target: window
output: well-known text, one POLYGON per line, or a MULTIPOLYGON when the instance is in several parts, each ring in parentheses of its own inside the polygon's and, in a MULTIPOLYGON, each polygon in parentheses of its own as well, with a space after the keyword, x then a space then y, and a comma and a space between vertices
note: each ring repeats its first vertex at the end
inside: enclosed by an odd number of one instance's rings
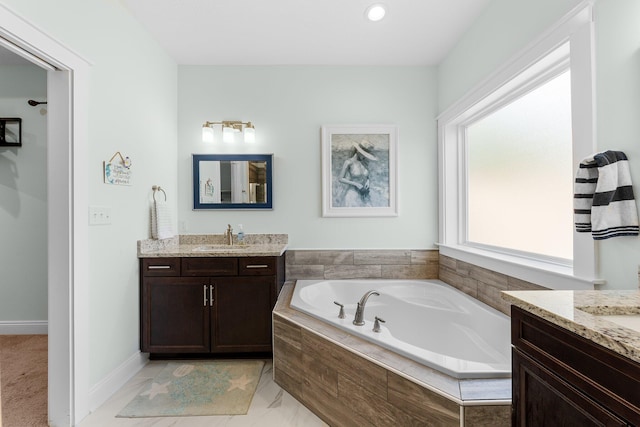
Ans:
POLYGON ((570 71, 565 71, 520 98, 466 126, 467 180, 467 243, 530 253, 554 258, 561 262, 570 263, 573 258, 572 172, 571 103, 570 71))
POLYGON ((443 254, 555 289, 591 289, 595 280, 595 246, 589 235, 575 233, 573 226, 573 178, 579 161, 594 152, 594 135, 591 6, 585 6, 574 11, 485 81, 438 118, 439 139, 440 209, 440 250, 443 254))

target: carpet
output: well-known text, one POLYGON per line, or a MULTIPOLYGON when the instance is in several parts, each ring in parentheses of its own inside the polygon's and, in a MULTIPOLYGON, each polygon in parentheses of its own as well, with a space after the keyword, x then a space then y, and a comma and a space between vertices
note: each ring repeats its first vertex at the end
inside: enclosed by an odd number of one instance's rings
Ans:
POLYGON ((142 392, 135 397, 116 417, 142 417, 228 415, 239 415, 246 414, 256 389, 265 361, 255 360, 231 360, 217 361, 191 361, 171 362, 143 388, 142 392))
POLYGON ((46 426, 48 417, 47 410, 47 402, 48 394, 47 389, 48 339, 47 335, 0 335, 0 397, 1 413, 0 426, 9 427, 46 426))

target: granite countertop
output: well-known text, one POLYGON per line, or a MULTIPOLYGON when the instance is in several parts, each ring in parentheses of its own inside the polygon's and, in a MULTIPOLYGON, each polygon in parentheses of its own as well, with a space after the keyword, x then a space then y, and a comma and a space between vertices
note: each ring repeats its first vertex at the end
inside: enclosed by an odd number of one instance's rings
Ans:
POLYGON ((606 291, 567 291, 538 290, 534 291, 508 291, 501 293, 504 300, 552 323, 558 325, 630 359, 640 363, 640 328, 626 327, 601 316, 624 315, 633 315, 640 316, 640 291, 636 290, 606 291))
POLYGON ((139 240, 137 244, 137 252, 138 258, 187 257, 233 257, 266 256, 280 256, 286 251, 288 242, 288 234, 247 234, 242 244, 237 243, 237 238, 234 234, 234 245, 225 245, 224 234, 209 234, 205 235, 181 235, 169 239, 157 240, 153 239, 139 240))

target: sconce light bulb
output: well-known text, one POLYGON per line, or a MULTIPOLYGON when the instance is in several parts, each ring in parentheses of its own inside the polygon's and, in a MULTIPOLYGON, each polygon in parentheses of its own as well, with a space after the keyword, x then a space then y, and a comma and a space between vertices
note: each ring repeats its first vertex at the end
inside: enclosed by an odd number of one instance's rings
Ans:
POLYGON ((214 133, 212 128, 208 126, 203 126, 202 129, 202 141, 206 143, 213 143, 214 141, 214 133))
POLYGON ((244 130, 244 142, 247 143, 254 143, 255 141, 255 128, 251 125, 249 124, 244 130))
POLYGON ((224 126, 224 124, 222 129, 223 137, 223 142, 228 143, 233 143, 234 141, 234 134, 235 132, 232 126, 224 126))

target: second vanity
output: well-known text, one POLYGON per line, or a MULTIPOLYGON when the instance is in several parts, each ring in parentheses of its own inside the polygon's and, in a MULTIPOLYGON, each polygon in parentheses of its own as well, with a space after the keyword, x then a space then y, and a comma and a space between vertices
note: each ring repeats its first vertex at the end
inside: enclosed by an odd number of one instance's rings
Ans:
POLYGON ((287 241, 287 235, 247 235, 244 244, 227 245, 222 235, 185 235, 165 240, 144 240, 138 242, 138 256, 140 264, 140 351, 151 353, 152 359, 170 355, 250 353, 270 352, 272 348, 271 313, 284 280, 284 264, 287 241))
POLYGON ((512 304, 512 382, 513 388, 512 425, 517 426, 628 426, 640 425, 640 291, 510 291, 503 293, 503 298, 512 304))

